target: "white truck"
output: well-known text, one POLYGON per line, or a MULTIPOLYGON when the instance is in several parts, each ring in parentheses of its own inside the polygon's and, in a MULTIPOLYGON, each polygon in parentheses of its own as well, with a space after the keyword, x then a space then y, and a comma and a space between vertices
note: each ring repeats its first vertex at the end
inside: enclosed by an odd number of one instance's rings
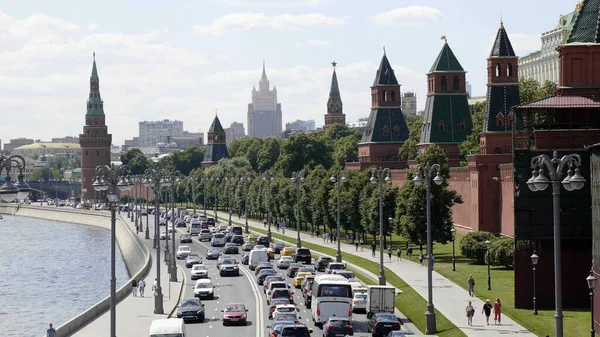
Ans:
POLYGON ((380 313, 395 313, 395 303, 396 291, 394 287, 386 286, 368 286, 367 297, 367 302, 366 309, 367 319, 371 318, 373 314, 380 313))

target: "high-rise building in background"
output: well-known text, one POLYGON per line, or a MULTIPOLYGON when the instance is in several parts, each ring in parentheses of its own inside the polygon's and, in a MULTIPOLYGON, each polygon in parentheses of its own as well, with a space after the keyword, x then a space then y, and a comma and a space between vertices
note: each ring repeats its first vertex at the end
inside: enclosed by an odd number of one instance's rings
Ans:
POLYGON ((547 80, 558 84, 559 74, 559 61, 557 47, 567 43, 568 36, 573 28, 577 14, 581 8, 583 0, 576 5, 575 11, 564 15, 560 15, 557 25, 552 30, 542 33, 541 38, 541 49, 523 57, 519 58, 518 62, 519 70, 519 76, 527 79, 531 78, 537 80, 541 85, 547 80))
POLYGON ((316 124, 314 120, 296 120, 296 121, 288 123, 286 123, 286 130, 292 131, 303 132, 307 132, 316 130, 316 124))
POLYGON ((262 75, 259 84, 259 89, 253 86, 252 93, 252 103, 248 104, 247 122, 248 124, 248 137, 254 138, 279 137, 282 135, 282 115, 281 104, 277 102, 277 90, 275 85, 271 91, 269 81, 267 77, 264 63, 263 61, 262 75))
POLYGON ((473 97, 472 96, 472 87, 470 83, 468 82, 470 81, 466 81, 466 89, 468 97, 469 98, 473 97))
POLYGON ((417 101, 416 94, 413 92, 406 92, 402 95, 401 108, 403 113, 407 115, 416 115, 417 111, 417 101))
POLYGON ((227 146, 233 141, 239 139, 245 138, 246 137, 245 132, 244 123, 236 122, 232 122, 230 126, 230 127, 225 129, 227 146))
POLYGON ((155 146, 158 144, 167 144, 169 137, 182 137, 184 132, 183 129, 183 122, 181 121, 165 119, 161 121, 143 121, 139 122, 139 133, 138 146, 155 146))
POLYGON ((332 64, 334 69, 333 71, 331 84, 329 96, 327 104, 327 112, 325 116, 325 121, 323 129, 326 129, 332 125, 337 123, 344 125, 346 124, 345 115, 343 112, 343 105, 339 88, 336 71, 335 69, 337 64, 335 61, 332 64))

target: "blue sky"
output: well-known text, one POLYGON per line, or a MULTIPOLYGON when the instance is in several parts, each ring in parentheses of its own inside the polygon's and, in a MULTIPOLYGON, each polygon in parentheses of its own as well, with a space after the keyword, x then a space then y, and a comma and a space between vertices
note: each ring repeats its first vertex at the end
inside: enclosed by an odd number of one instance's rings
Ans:
POLYGON ((384 46, 403 90, 416 91, 420 110, 424 107, 426 74, 442 46, 441 36, 445 35, 467 74, 475 95, 485 95, 486 60, 499 25, 501 15, 516 52, 523 55, 540 48, 540 34, 554 28, 560 15, 574 11, 577 0, 545 0, 542 5, 539 1, 430 0, 426 1, 385 0, 371 1, 347 0, 208 0, 166 1, 110 0, 96 1, 64 0, 44 1, 3 0, 0 6, 0 112, 5 121, 0 125, 0 136, 5 143, 9 138, 26 137, 45 140, 80 133, 84 119, 93 51, 95 51, 108 126, 116 146, 137 135, 140 120, 181 119, 186 130, 207 131, 217 108, 222 124, 226 127, 233 121, 246 122, 247 104, 251 101, 251 86, 258 85, 263 58, 266 62, 269 81, 277 87, 285 123, 299 119, 313 119, 322 126, 331 76, 331 61, 338 61, 337 74, 348 122, 369 115, 370 89, 384 46))

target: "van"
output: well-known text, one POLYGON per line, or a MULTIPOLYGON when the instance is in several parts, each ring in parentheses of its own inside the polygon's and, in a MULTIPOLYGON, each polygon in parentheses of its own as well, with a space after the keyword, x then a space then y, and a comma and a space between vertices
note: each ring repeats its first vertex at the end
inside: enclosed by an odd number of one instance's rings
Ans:
POLYGON ((243 230, 241 226, 232 226, 231 231, 229 231, 235 235, 243 235, 243 230))
POLYGON ((264 249, 257 249, 251 251, 249 257, 249 268, 250 270, 254 270, 259 263, 262 262, 269 262, 268 250, 264 249))
POLYGON ((179 318, 173 318, 169 319, 157 319, 152 321, 149 332, 149 337, 187 337, 186 332, 185 325, 183 319, 179 318))

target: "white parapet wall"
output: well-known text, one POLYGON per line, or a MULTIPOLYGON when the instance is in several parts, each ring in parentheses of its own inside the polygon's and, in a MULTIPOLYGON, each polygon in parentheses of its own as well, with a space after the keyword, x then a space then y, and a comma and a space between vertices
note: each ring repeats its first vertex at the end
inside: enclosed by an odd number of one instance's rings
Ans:
MULTIPOLYGON (((106 211, 79 210, 61 207, 49 207, 22 205, 18 208, 13 204, 0 204, 0 214, 7 214, 37 218, 62 222, 66 222, 103 228, 110 231, 110 212, 106 211)), ((116 240, 130 276, 138 280, 148 274, 152 263, 150 253, 129 223, 117 214, 116 221, 116 240)), ((110 309, 110 295, 103 299, 56 329, 56 337, 62 337, 69 336, 110 309)), ((126 297, 131 291, 131 278, 127 283, 117 290, 117 303, 126 297)))

